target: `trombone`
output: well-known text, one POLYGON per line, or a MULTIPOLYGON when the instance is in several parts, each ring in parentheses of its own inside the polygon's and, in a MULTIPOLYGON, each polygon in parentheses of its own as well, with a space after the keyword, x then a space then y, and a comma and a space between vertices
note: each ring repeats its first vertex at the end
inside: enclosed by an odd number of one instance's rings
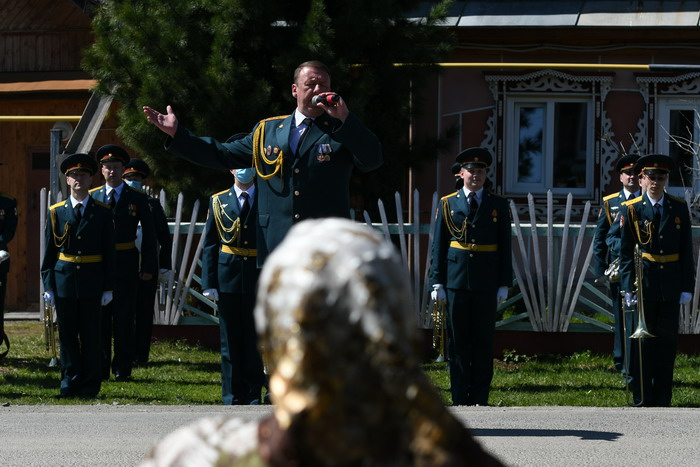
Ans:
POLYGON ((443 362, 446 360, 445 353, 446 327, 445 302, 437 300, 433 303, 432 317, 434 325, 433 330, 433 341, 432 339, 433 349, 438 350, 439 354, 435 362, 443 362))
POLYGON ((630 335, 630 339, 637 339, 638 349, 639 383, 641 402, 643 403, 645 399, 644 396, 644 387, 642 339, 656 337, 649 332, 645 319, 644 308, 643 281, 643 263, 642 252, 639 244, 636 243, 634 253, 634 264, 636 277, 635 282, 637 298, 637 326, 634 332, 630 335))
POLYGON ((54 319, 54 307, 45 303, 44 306, 44 315, 43 319, 44 323, 44 332, 45 348, 47 352, 50 352, 51 358, 48 367, 55 367, 59 365, 59 362, 57 350, 58 346, 56 337, 57 331, 57 324, 54 319))

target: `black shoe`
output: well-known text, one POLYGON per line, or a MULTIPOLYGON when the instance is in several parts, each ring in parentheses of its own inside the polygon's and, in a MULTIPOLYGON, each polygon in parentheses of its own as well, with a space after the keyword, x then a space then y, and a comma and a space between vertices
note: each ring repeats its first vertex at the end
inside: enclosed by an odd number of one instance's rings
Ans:
POLYGON ((131 375, 119 372, 116 372, 115 375, 115 380, 118 382, 125 382, 131 380, 131 375))

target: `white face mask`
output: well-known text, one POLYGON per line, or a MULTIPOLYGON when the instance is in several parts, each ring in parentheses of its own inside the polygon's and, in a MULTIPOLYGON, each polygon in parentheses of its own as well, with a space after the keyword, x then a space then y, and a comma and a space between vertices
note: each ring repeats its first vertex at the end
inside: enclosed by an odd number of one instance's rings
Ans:
POLYGON ((132 180, 125 180, 125 183, 131 187, 141 190, 143 187, 143 183, 142 181, 132 180))
POLYGON ((252 182, 254 177, 254 168, 246 168, 244 169, 236 169, 235 174, 236 179, 241 183, 246 184, 252 182))

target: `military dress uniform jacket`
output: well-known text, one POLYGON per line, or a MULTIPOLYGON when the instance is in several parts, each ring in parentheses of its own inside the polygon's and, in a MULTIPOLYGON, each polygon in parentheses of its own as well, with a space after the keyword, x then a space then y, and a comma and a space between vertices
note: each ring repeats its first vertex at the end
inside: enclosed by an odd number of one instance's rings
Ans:
POLYGON ((168 221, 162 206, 158 199, 149 196, 148 200, 154 222, 155 233, 159 247, 158 260, 158 269, 172 269, 172 236, 169 229, 168 221))
POLYGON ((442 284, 449 289, 469 290, 471 291, 494 290, 501 286, 509 286, 512 282, 511 236, 511 224, 507 200, 486 190, 483 191, 482 201, 471 223, 466 220, 469 213, 468 202, 463 190, 461 190, 442 198, 438 210, 435 235, 432 248, 431 284, 442 284))
POLYGON ((50 207, 45 231, 46 247, 42 263, 41 274, 45 290, 53 290, 57 297, 76 299, 101 297, 102 293, 114 289, 115 275, 115 236, 112 212, 108 206, 89 198, 81 220, 77 225, 72 205, 69 198, 50 207))
MULTIPOLYGON (((154 275, 158 274, 156 237, 153 218, 146 194, 125 184, 113 211, 115 229, 116 267, 116 277, 123 277, 138 271, 154 275), (142 232, 140 263, 139 270, 139 253, 135 245, 138 223, 141 222, 142 232)), ((95 200, 106 204, 106 189, 104 185, 90 190, 90 194, 95 200)))
MULTIPOLYGON (((257 200, 254 201, 246 219, 239 220, 240 214, 240 206, 235 190, 232 188, 213 195, 210 199, 205 238, 202 255, 202 289, 217 289, 220 293, 255 294, 260 269, 256 266, 256 238, 257 200)), ((260 190, 255 189, 255 198, 260 190)))
POLYGON ((644 285, 644 300, 655 301, 678 301, 682 292, 692 293, 694 288, 694 274, 691 226, 687 203, 679 198, 665 194, 660 226, 654 225, 654 214, 653 205, 646 194, 625 203, 622 208, 620 254, 622 290, 628 292, 636 290, 635 283, 634 249, 639 233, 642 242, 644 285))
POLYGON ((262 265, 267 254, 278 245, 295 222, 310 218, 335 217, 349 218, 349 184, 353 167, 365 172, 378 168, 383 162, 381 146, 375 135, 368 130, 354 114, 350 113, 344 123, 330 117, 325 113, 315 119, 302 140, 296 156, 289 146, 290 131, 293 126, 293 116, 276 117, 258 122, 250 135, 229 143, 221 143, 210 138, 199 138, 180 125, 174 138, 166 140, 166 149, 191 162, 208 167, 226 169, 256 167, 258 172, 257 182, 258 194, 258 264, 262 265), (253 159, 254 141, 262 154, 253 159))
POLYGON ((625 200, 624 190, 604 197, 594 237, 594 255, 595 259, 594 270, 595 277, 601 277, 609 265, 619 254, 619 243, 614 239, 619 238, 619 226, 618 217, 621 211, 621 206, 625 200), (611 245, 616 249, 611 250, 611 245))
MULTIPOLYGON (((8 251, 8 244, 13 238, 15 234, 18 221, 17 212, 17 203, 15 199, 3 193, 0 193, 0 250, 8 251)), ((9 259, 0 264, 0 272, 7 272, 9 269, 9 264, 10 260, 9 259)))

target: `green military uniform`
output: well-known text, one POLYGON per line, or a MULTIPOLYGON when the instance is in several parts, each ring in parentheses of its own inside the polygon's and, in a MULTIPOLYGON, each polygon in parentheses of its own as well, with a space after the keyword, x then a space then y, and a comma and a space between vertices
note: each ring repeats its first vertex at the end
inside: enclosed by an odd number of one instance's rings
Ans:
MULTIPOLYGON (((147 196, 144 192, 130 187, 122 182, 120 194, 113 208, 115 231, 115 270, 116 277, 113 301, 103 308, 102 338, 103 350, 103 379, 108 379, 110 367, 118 380, 130 378, 133 364, 134 348, 134 318, 139 277, 139 272, 158 276, 157 249, 154 222, 147 196), (135 243, 139 223, 142 230, 141 249, 140 254, 135 243), (114 358, 111 359, 112 335, 114 339, 114 358)), ((122 148, 112 145, 107 145, 99 149, 96 155, 103 162, 108 156, 123 161, 125 166, 128 161, 128 156, 122 148)), ((90 190, 91 196, 96 200, 109 205, 107 197, 107 185, 90 190)))
MULTIPOLYGON (((84 210, 78 222, 71 198, 50 207, 45 230, 46 246, 41 268, 44 290, 54 292, 59 329, 61 368, 61 396, 72 396, 95 397, 100 390, 101 380, 101 360, 100 356, 101 322, 100 304, 103 292, 114 290, 114 226, 111 208, 87 196, 82 202, 84 210)), ((75 162, 95 161, 86 154, 76 154, 65 159, 61 169, 65 174, 72 169, 75 162)))
MULTIPOLYGON (((643 277, 642 285, 643 299, 642 304, 648 331, 656 337, 640 339, 632 345, 630 368, 631 382, 635 405, 646 406, 669 406, 671 402, 674 365, 678 338, 679 300, 682 292, 692 293, 695 281, 690 217, 686 201, 665 193, 662 199, 661 216, 656 216, 654 202, 645 194, 624 204, 621 219, 620 255, 622 290, 631 293, 637 290, 634 255, 635 245, 640 246, 643 277)), ((650 155, 640 158, 635 168, 638 173, 645 169, 660 170, 659 164, 664 164, 663 169, 667 175, 672 162, 668 156, 650 155)))
POLYGON ((227 143, 222 143, 210 138, 199 138, 180 125, 174 137, 166 141, 167 150, 194 163, 208 167, 225 169, 255 167, 257 171, 258 207, 258 265, 261 266, 268 253, 278 245, 294 223, 307 218, 336 217, 349 218, 349 184, 352 171, 355 167, 364 172, 375 169, 382 164, 381 146, 375 135, 370 132, 352 112, 343 123, 324 114, 316 118, 304 136, 295 155, 289 145, 290 132, 294 124, 294 115, 275 117, 258 122, 249 136, 227 143))
MULTIPOLYGON (((467 194, 464 187, 460 190, 442 198, 438 209, 435 235, 432 246, 430 283, 444 285, 447 290, 448 348, 452 400, 454 405, 487 405, 490 386, 493 374, 493 338, 497 306, 496 299, 498 287, 512 284, 511 241, 511 224, 507 200, 482 188, 478 208, 474 213, 467 200, 467 194)), ((473 148, 457 155, 458 162, 466 164, 472 163, 475 154, 487 162, 483 167, 490 165, 490 155, 482 148, 473 148)))
MULTIPOLYGON (((598 220, 593 242, 594 254, 594 273, 596 278, 603 277, 607 267, 619 257, 620 228, 619 221, 622 203, 637 196, 633 194, 627 195, 624 189, 604 197, 598 220)), ((620 282, 617 282, 608 282, 610 296, 612 301, 611 308, 614 320, 613 335, 613 362, 616 369, 626 375, 628 371, 625 367, 625 354, 629 352, 625 344, 625 331, 632 328, 632 314, 623 312, 620 282)), ((616 165, 616 171, 620 173, 633 169, 634 165, 639 158, 637 154, 629 154, 620 158, 616 165)))
MULTIPOLYGON (((3 193, 0 193, 0 250, 8 251, 8 244, 13 238, 15 234, 18 220, 17 211, 17 203, 15 199, 3 193)), ((4 305, 7 286, 7 277, 10 266, 10 258, 0 263, 0 346, 4 341, 9 351, 9 340, 4 331, 4 305)), ((0 358, 5 356, 7 352, 3 352, 0 356, 0 358)))
MULTIPOLYGON (((151 344, 155 305, 155 297, 158 285, 158 277, 155 276, 149 280, 139 280, 134 323, 134 363, 142 364, 148 362, 151 344)), ((148 202, 153 219, 158 248, 158 270, 171 270, 172 242, 172 236, 169 229, 167 217, 158 199, 148 196, 148 202)), ((124 170, 123 177, 131 173, 137 173, 146 179, 150 174, 150 167, 143 161, 139 159, 131 159, 124 170)), ((126 180, 127 185, 132 183, 126 180)))
POLYGON ((202 256, 202 290, 215 289, 219 292, 218 310, 220 329, 221 354, 222 392, 223 403, 228 405, 258 403, 265 380, 262 362, 257 345, 257 337, 253 312, 259 271, 255 261, 257 253, 256 238, 257 201, 253 200, 251 208, 245 218, 241 218, 241 208, 235 186, 214 195, 210 199, 205 241, 202 256))

